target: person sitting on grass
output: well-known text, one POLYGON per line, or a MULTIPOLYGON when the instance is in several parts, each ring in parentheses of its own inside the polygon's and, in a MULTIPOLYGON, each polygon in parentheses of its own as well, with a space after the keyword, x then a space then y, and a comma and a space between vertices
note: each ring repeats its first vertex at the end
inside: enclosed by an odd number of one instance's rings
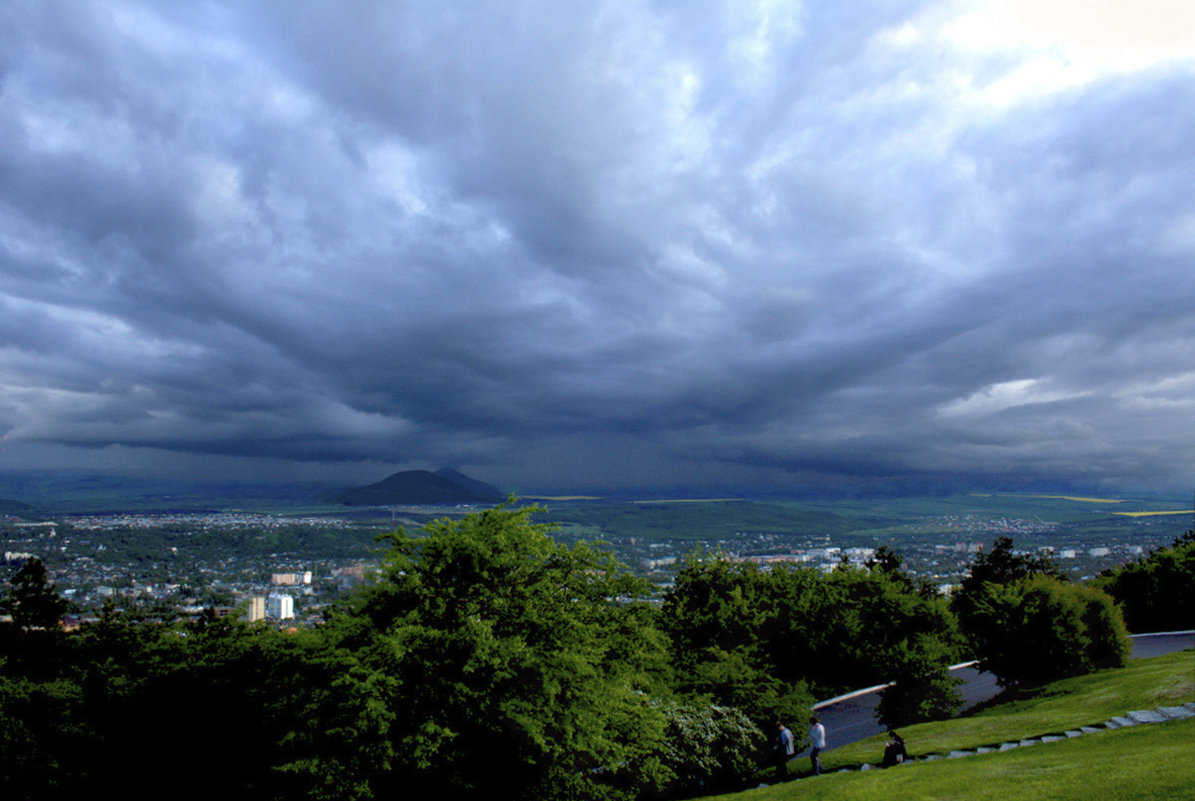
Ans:
POLYGON ((882 765, 884 768, 900 764, 907 758, 907 752, 903 738, 894 730, 888 730, 888 736, 889 738, 884 750, 882 765))

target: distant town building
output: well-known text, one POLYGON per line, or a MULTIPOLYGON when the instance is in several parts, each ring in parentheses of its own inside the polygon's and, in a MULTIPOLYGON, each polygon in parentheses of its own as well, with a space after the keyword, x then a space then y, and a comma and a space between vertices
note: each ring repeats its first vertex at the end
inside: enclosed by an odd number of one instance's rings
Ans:
POLYGON ((364 581, 365 573, 365 565, 355 565, 332 569, 332 576, 338 581, 338 585, 341 590, 347 590, 359 585, 364 581))
POLYGON ((275 586, 293 586, 301 584, 311 584, 312 578, 312 574, 309 570, 305 572, 277 573, 271 575, 271 584, 275 586))
POLYGON ((1110 549, 1106 547, 1097 547, 1089 549, 1088 553, 1090 557, 1102 557, 1110 555, 1110 549))
POLYGON ((275 620, 294 619, 294 602, 293 597, 283 594, 270 594, 266 600, 266 607, 268 618, 275 620))
POLYGON ((262 596, 258 596, 250 599, 248 608, 247 617, 249 622, 253 622, 266 619, 266 598, 262 596))

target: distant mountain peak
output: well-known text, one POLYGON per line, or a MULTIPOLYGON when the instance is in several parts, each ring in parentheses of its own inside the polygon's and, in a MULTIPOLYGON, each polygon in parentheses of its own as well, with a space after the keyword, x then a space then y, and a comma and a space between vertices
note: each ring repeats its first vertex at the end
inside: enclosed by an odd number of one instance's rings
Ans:
POLYGON ((411 470, 397 472, 373 484, 348 490, 336 498, 345 505, 382 505, 460 503, 498 503, 505 499, 504 495, 495 487, 468 476, 452 468, 443 468, 433 473, 426 470, 411 470))

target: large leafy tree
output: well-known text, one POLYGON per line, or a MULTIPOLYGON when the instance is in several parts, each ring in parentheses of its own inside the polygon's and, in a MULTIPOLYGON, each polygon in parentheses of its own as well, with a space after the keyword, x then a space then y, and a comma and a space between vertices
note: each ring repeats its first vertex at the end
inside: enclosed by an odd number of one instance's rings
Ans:
POLYGON ((986 583, 971 601, 970 632, 982 669, 994 674, 1003 687, 1027 682, 1044 681, 1124 664, 1131 648, 1122 616, 1109 596, 1095 587, 1073 584, 1045 575, 1035 575, 1005 584, 986 583))
POLYGON ((692 556, 683 565, 663 604, 661 624, 669 635, 678 689, 687 696, 708 698, 715 703, 743 710, 756 724, 760 737, 768 737, 776 721, 804 719, 813 700, 802 677, 785 671, 777 661, 776 638, 781 635, 787 615, 771 576, 752 564, 733 561, 722 555, 692 556))
POLYGON ((973 650, 980 646, 981 626, 987 625, 988 618, 982 614, 996 588, 1010 585, 1037 575, 1042 575, 1061 580, 1062 576, 1052 558, 1044 554, 1028 554, 1016 552, 1012 538, 1005 536, 995 538, 991 550, 981 550, 968 567, 968 573, 951 599, 953 609, 958 619, 961 630, 967 638, 973 650))
MULTIPOLYGON (((665 717, 648 695, 663 657, 662 641, 619 601, 643 589, 609 555, 584 545, 569 547, 553 542, 547 525, 530 522, 536 507, 515 508, 509 504, 460 519, 429 523, 421 537, 390 534, 382 579, 334 618, 330 631, 340 647, 350 649, 385 682, 390 713, 388 769, 376 776, 376 792, 382 796, 563 798, 617 793, 607 778, 630 765, 658 771, 660 762, 643 758, 658 748, 665 731, 665 717)), ((657 778, 623 777, 628 788, 657 778)))
POLYGON ((948 714, 959 705, 947 668, 955 654, 959 635, 945 601, 916 584, 900 569, 899 558, 886 552, 867 570, 843 567, 828 574, 806 568, 778 566, 769 571, 721 557, 690 560, 678 574, 676 585, 664 602, 662 620, 671 636, 680 686, 687 691, 706 693, 720 703, 744 708, 763 729, 777 720, 803 719, 813 691, 824 697, 848 688, 895 680, 882 707, 885 721, 893 724, 948 714))
POLYGON ((960 625, 982 668, 994 674, 1002 686, 1052 679, 1125 663, 1130 646, 1122 615, 1108 595, 1096 588, 1069 584, 1049 556, 1018 553, 1009 537, 998 537, 990 551, 978 553, 952 602, 960 625))

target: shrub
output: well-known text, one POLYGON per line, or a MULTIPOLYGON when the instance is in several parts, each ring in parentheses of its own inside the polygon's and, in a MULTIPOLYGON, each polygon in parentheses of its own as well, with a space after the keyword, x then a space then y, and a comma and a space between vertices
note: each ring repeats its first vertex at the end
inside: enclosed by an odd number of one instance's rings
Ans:
POLYGON ((969 632, 977 649, 981 667, 996 675, 1001 685, 1008 686, 1028 681, 1048 680, 1089 672, 1098 668, 1124 665, 1130 648, 1126 627, 1109 595, 1093 587, 1070 584, 1050 576, 1036 575, 1008 584, 987 584, 973 597, 974 610, 969 619, 969 632))

